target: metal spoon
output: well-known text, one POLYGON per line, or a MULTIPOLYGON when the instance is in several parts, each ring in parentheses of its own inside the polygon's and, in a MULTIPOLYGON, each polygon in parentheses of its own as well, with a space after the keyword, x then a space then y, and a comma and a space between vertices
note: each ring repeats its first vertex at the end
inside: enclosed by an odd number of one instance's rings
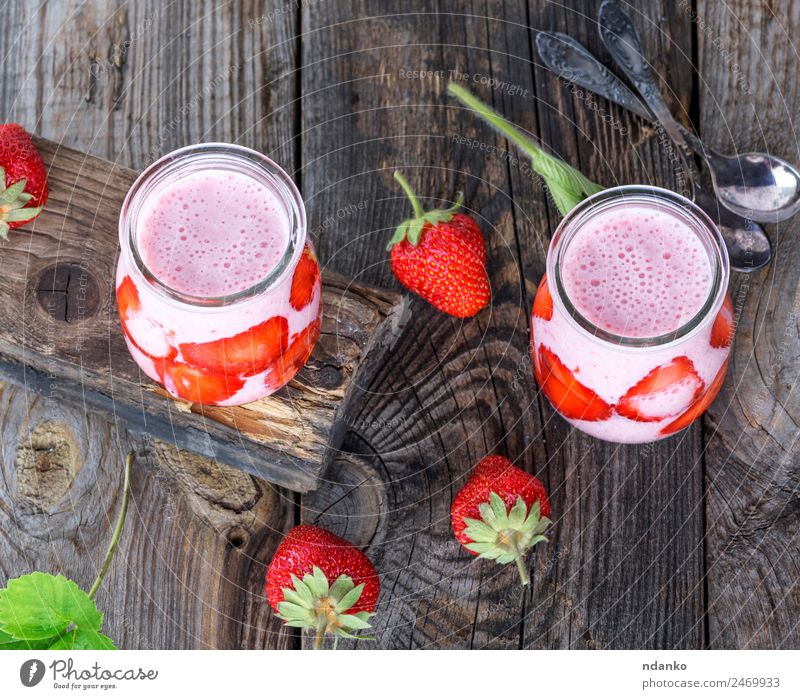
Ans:
MULTIPOLYGON (((558 33, 539 32, 536 38, 538 52, 546 67, 564 79, 587 89, 627 109, 649 121, 653 121, 654 117, 635 95, 610 71, 582 45, 570 36, 558 33)), ((703 187, 700 180, 694 180, 694 201, 718 224, 727 248, 732 268, 741 272, 752 272, 765 266, 770 260, 772 255, 770 243, 762 227, 750 220, 745 219, 720 206, 715 197, 703 187)), ((696 174, 692 161, 692 155, 687 149, 681 151, 691 177, 696 174)), ((682 126, 678 125, 679 130, 689 134, 682 126)))
POLYGON ((744 217, 763 222, 775 222, 784 220, 800 211, 800 172, 788 163, 778 158, 759 153, 748 153, 736 156, 724 156, 708 148, 692 134, 684 135, 665 103, 647 63, 633 22, 616 0, 604 0, 597 15, 601 38, 614 59, 632 81, 648 106, 674 140, 685 140, 694 151, 703 158, 709 168, 716 193, 723 205, 744 217))

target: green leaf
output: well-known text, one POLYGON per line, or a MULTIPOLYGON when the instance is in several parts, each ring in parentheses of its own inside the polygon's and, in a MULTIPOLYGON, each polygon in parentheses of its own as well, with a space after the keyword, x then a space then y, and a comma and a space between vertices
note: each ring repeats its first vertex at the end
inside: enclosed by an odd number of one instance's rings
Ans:
POLYGON ((306 605, 303 599, 298 593, 293 590, 289 588, 283 588, 284 600, 287 602, 303 607, 306 605))
POLYGON ((482 555, 492 551, 496 550, 496 544, 488 542, 472 542, 464 545, 467 550, 482 555))
POLYGON ((10 635, 0 630, 0 650, 42 650, 47 649, 60 637, 56 636, 45 639, 32 641, 17 639, 10 635))
POLYGON ((341 628, 336 628, 335 634, 339 636, 355 640, 364 641, 374 641, 376 637, 368 635, 359 635, 353 634, 341 628))
POLYGON ((347 593, 354 588, 352 577, 343 574, 338 577, 331 586, 329 593, 331 597, 337 600, 341 600, 347 593))
MULTIPOLYGON (((313 605, 314 601, 313 595, 307 585, 295 575, 291 574, 291 580, 294 587, 294 590, 301 599, 303 604, 307 606, 313 605)), ((286 592, 291 588, 283 588, 284 596, 286 599, 286 592)))
POLYGON ((371 624, 355 615, 344 614, 339 617, 339 620, 346 630, 362 630, 370 628, 371 624))
POLYGON ((99 630, 102 623, 102 616, 95 604, 77 584, 61 575, 54 576, 46 573, 35 572, 9 581, 5 589, 0 590, 0 629, 19 640, 39 640, 62 634, 72 625, 88 630, 99 630))
POLYGON ((506 528, 502 525, 507 525, 508 519, 507 511, 505 503, 496 492, 490 492, 490 505, 497 521, 501 528, 506 528))
POLYGON ((327 597, 329 593, 329 582, 323 571, 318 567, 314 565, 312 575, 306 574, 303 580, 309 588, 315 601, 323 597, 327 597))
POLYGON ((43 209, 43 207, 29 207, 25 208, 21 208, 8 211, 2 216, 7 223, 27 221, 36 217, 43 209))
MULTIPOLYGON (((25 178, 19 180, 0 193, 0 201, 3 204, 12 204, 16 202, 18 198, 24 191, 27 182, 25 178)), ((5 186, 5 180, 3 180, 2 185, 5 186)))
POLYGON ((313 612, 305 607, 289 602, 285 601, 279 603, 278 610, 281 616, 288 620, 305 620, 312 624, 313 620, 313 612))
POLYGON ((408 228, 411 220, 405 220, 397 227, 392 237, 387 245, 387 251, 391 250, 396 245, 405 240, 408 228))
POLYGON ((338 614, 344 612, 353 607, 360 597, 363 591, 365 584, 361 583, 345 594, 336 605, 335 610, 338 614))
POLYGON ((115 650, 117 649, 113 641, 105 635, 94 630, 79 628, 69 632, 50 646, 48 650, 115 650))
POLYGON ((498 532, 488 525, 481 521, 468 518, 463 518, 467 526, 465 532, 467 536, 474 541, 479 542, 490 542, 494 543, 497 539, 498 532))
MULTIPOLYGON (((518 496, 516 501, 509 513, 508 518, 510 527, 514 529, 519 530, 525 522, 528 514, 526 503, 521 496, 518 496)), ((536 504, 538 506, 538 500, 536 504)))
POLYGON ((426 220, 418 218, 411 221, 408 227, 408 240, 411 245, 418 246, 425 221, 426 220))
POLYGON ((478 508, 482 519, 485 523, 497 531, 499 528, 497 519, 494 512, 489 503, 484 502, 479 504, 478 508))

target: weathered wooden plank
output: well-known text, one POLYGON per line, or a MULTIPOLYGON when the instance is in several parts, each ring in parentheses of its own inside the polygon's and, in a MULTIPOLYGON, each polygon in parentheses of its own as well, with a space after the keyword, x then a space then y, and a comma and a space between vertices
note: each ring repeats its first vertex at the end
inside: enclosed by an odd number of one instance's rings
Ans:
POLYGON ((124 648, 264 647, 285 644, 285 634, 269 616, 262 599, 263 565, 253 564, 269 555, 274 543, 266 532, 285 529, 293 519, 293 508, 278 490, 240 471, 180 451, 164 443, 146 444, 131 438, 101 417, 77 411, 60 402, 31 396, 22 389, 4 383, 0 392, 3 445, 1 466, 4 488, 0 490, 0 582, 35 569, 66 574, 88 589, 99 570, 119 505, 124 457, 129 450, 139 451, 128 518, 119 550, 96 601, 105 613, 106 632, 124 648))
MULTIPOLYGON (((537 180, 502 139, 443 96, 448 78, 460 79, 516 122, 603 183, 652 182, 669 186, 673 181, 668 159, 652 131, 605 104, 588 104, 535 64, 528 26, 572 32, 599 51, 592 24, 596 3, 451 3, 442 14, 421 3, 398 13, 393 4, 352 2, 329 3, 303 15, 303 35, 313 37, 303 53, 304 191, 315 211, 322 255, 334 268, 377 284, 394 284, 383 244, 395 224, 408 214, 407 204, 390 179, 394 168, 402 167, 430 206, 452 198, 459 188, 486 232, 493 289, 492 309, 467 322, 448 319, 414 299, 412 323, 395 350, 393 361, 374 379, 352 432, 372 470, 357 487, 342 478, 346 496, 333 503, 320 492, 303 498, 303 517, 312 522, 317 518, 359 535, 383 574, 384 593, 376 622, 380 647, 693 647, 702 643, 702 478, 699 428, 661 445, 637 448, 601 444, 570 431, 537 394, 528 357, 528 315, 533 292, 543 270, 547 241, 557 219, 537 180), (536 554, 533 589, 523 594, 515 585, 515 571, 477 562, 460 549, 450 533, 449 503, 471 467, 486 453, 501 452, 545 481, 552 495, 556 520, 551 543, 536 554), (383 535, 360 532, 346 516, 360 507, 385 522, 383 535), (344 219, 324 226, 324 213, 358 203, 344 219), (620 126, 605 123, 601 108, 611 114, 620 126)), ((687 105, 693 82, 685 54, 691 56, 689 22, 668 3, 640 3, 643 13, 680 42, 664 54, 672 67, 666 76, 687 105)), ((660 56, 663 40, 650 24, 643 28, 649 52, 660 56)))
MULTIPOLYGON (((797 620, 800 603, 800 478, 798 432, 800 409, 797 382, 800 369, 800 289, 797 272, 800 224, 797 218, 769 228, 777 252, 769 270, 735 279, 733 294, 738 323, 729 376, 705 423, 708 442, 706 457, 709 645, 714 648, 800 648, 800 627, 797 620)), ((732 152, 766 151, 800 163, 796 129, 800 116, 800 90, 796 78, 796 56, 791 46, 800 28, 800 7, 795 3, 750 3, 743 0, 722 4, 701 0, 698 4, 699 68, 702 73, 700 131, 710 145, 732 152)))
MULTIPOLYGON (((62 572, 88 587, 102 561, 118 503, 121 459, 130 447, 139 451, 133 479, 133 496, 127 527, 116 559, 98 596, 110 636, 126 648, 283 648, 297 646, 297 635, 286 631, 270 612, 263 593, 264 566, 295 517, 294 495, 241 472, 127 435, 125 420, 109 412, 108 424, 56 394, 41 399, 28 390, 5 386, 2 393, 3 479, 0 533, 0 582, 35 568, 62 572), (60 465, 67 454, 75 475, 70 486, 60 465), (34 456, 34 470, 19 466, 25 454, 34 456), (26 486, 19 490, 19 474, 28 470, 26 486), (47 435, 61 435, 72 450, 47 435)), ((139 170, 163 152, 201 140, 235 141, 269 154, 290 172, 294 170, 296 12, 275 12, 278 2, 118 2, 114 0, 72 0, 40 4, 12 0, 0 8, 4 37, 0 67, 0 110, 4 120, 18 121, 47 138, 139 170)))
POLYGON ((315 488, 320 472, 331 463, 340 443, 347 414, 369 376, 360 373, 366 366, 380 361, 404 322, 404 308, 395 294, 357 284, 331 273, 323 273, 323 319, 321 337, 306 367, 281 391, 260 401, 237 407, 208 407, 173 400, 163 388, 146 378, 129 356, 118 324, 113 281, 119 244, 116 225, 122 201, 136 174, 131 170, 39 138, 36 142, 47 167, 51 193, 45 210, 30 228, 11 235, 0 259, 0 290, 7 301, 0 309, 0 354, 12 374, 26 376, 29 370, 49 380, 35 382, 46 389, 57 383, 62 395, 82 402, 88 407, 113 413, 131 429, 174 441, 178 446, 227 463, 300 492, 315 488))
MULTIPOLYGON (((526 627, 527 643, 540 647, 617 648, 694 648, 703 645, 702 549, 698 545, 703 536, 701 430, 699 425, 671 439, 649 445, 633 446, 602 443, 565 428, 542 398, 548 459, 547 473, 554 496, 554 509, 562 514, 553 535, 551 566, 534 585, 526 627)), ((683 172, 672 160, 669 145, 650 126, 602 100, 567 86, 537 63, 535 70, 535 91, 542 139, 554 145, 569 162, 578 163, 592 178, 607 185, 645 183, 677 189, 683 172)), ((691 36, 689 19, 671 2, 633 2, 630 6, 646 50, 672 104, 674 112, 685 120, 692 92, 691 36)), ((607 57, 594 25, 599 2, 531 3, 531 26, 572 34, 598 56, 607 57)), ((517 103, 513 119, 525 123, 525 112, 517 103)), ((505 98, 506 108, 514 110, 514 98, 505 98)))

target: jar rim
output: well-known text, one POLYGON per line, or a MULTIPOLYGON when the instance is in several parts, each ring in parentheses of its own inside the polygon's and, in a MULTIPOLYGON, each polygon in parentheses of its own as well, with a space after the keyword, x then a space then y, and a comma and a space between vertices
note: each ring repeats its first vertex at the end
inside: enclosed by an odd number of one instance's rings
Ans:
POLYGON ((718 227, 694 202, 670 190, 648 185, 624 185, 604 190, 585 199, 569 212, 559 224, 551 240, 547 255, 546 270, 554 303, 570 324, 582 334, 617 348, 627 348, 632 350, 661 349, 683 341, 701 331, 707 318, 716 316, 723 304, 727 290, 730 272, 727 250, 718 227), (588 218, 622 203, 654 204, 680 214, 690 222, 703 243, 712 266, 712 280, 706 300, 692 317, 676 329, 664 334, 647 337, 638 337, 615 334, 598 326, 587 318, 573 305, 564 287, 561 271, 563 253, 579 228, 588 218))
POLYGON ((285 171, 271 159, 259 152, 236 144, 216 142, 186 146, 167 153, 146 168, 136 179, 126 195, 121 208, 119 220, 119 235, 122 254, 130 262, 128 266, 164 299, 178 305, 208 308, 225 307, 256 297, 280 284, 296 265, 304 247, 307 234, 305 207, 296 185, 285 171), (155 188, 170 177, 178 176, 190 166, 195 171, 225 167, 250 175, 270 188, 284 207, 290 227, 285 249, 278 263, 258 282, 237 292, 221 296, 202 296, 179 291, 160 279, 145 263, 138 249, 137 240, 138 225, 143 203, 155 188))

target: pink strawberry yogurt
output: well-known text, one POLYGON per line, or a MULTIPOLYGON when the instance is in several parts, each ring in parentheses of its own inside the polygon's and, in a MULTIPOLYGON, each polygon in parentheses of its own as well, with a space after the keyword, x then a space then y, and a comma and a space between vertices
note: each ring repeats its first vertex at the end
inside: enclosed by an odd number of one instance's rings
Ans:
POLYGON ((131 354, 143 371, 177 397, 202 404, 235 405, 256 400, 284 386, 307 361, 320 332, 321 290, 319 267, 312 245, 306 239, 305 214, 300 196, 286 173, 259 153, 228 144, 206 144, 182 149, 162 158, 139 177, 126 198, 120 220, 121 253, 117 271, 117 298, 123 332, 131 354))
POLYGON ((210 170, 200 170, 188 174, 155 191, 142 208, 138 234, 139 251, 145 266, 168 287, 183 293, 200 297, 222 297, 242 292, 267 277, 280 261, 286 249, 290 226, 286 211, 275 192, 249 175, 233 171, 222 173, 210 170))
POLYGON ((533 356, 537 382, 554 407, 576 427, 596 437, 617 442, 644 442, 663 438, 684 428, 704 411, 722 384, 733 332, 733 313, 727 293, 728 269, 727 253, 715 227, 692 203, 666 190, 644 187, 623 187, 603 192, 582 203, 564 219, 552 241, 548 254, 547 273, 537 293, 532 320, 533 356))

